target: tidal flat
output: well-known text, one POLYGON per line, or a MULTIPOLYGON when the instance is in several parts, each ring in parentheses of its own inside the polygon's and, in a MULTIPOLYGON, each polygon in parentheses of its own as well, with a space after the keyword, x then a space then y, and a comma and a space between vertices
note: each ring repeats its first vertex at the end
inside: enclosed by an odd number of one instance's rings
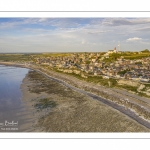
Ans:
POLYGON ((30 70, 23 81, 21 88, 23 96, 23 101, 26 102, 27 106, 34 110, 34 117, 36 116, 36 120, 34 124, 34 131, 47 132, 149 132, 150 130, 117 110, 110 107, 82 93, 75 91, 74 90, 43 75, 33 70, 30 70))

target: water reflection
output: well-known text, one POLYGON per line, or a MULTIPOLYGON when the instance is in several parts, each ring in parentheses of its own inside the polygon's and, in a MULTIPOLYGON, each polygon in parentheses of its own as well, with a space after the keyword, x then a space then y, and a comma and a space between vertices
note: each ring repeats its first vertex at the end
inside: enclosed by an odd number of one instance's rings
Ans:
MULTIPOLYGON (((29 69, 23 68, 13 67, 0 65, 0 123, 2 123, 6 121, 13 121, 11 120, 18 121, 20 127, 23 122, 24 122, 23 118, 18 116, 18 112, 24 112, 21 110, 25 110, 27 108, 25 108, 21 99, 22 94, 20 88, 20 84, 21 86, 22 80, 26 77, 24 76, 28 73, 29 69)), ((1 128, 0 131, 1 133, 1 128)))

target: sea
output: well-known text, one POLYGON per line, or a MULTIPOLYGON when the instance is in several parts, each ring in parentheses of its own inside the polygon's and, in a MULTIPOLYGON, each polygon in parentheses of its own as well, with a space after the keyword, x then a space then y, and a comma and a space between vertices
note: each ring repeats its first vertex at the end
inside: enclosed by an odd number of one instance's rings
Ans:
POLYGON ((28 118, 29 114, 25 105, 23 101, 22 100, 22 93, 20 87, 21 84, 26 75, 29 71, 29 69, 25 68, 21 68, 12 66, 8 66, 0 65, 0 132, 16 132, 29 130, 31 129, 26 129, 27 125, 27 123, 31 122, 31 118, 28 118))

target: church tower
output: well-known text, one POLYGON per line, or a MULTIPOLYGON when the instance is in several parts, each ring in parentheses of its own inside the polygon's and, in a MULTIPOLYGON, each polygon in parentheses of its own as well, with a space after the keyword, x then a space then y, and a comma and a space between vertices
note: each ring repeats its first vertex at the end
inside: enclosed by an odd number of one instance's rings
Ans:
POLYGON ((115 54, 117 51, 115 46, 114 51, 115 54))

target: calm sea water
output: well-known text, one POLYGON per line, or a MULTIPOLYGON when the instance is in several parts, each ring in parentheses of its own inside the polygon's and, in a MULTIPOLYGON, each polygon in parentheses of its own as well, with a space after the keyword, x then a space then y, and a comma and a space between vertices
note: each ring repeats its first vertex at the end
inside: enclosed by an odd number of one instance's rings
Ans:
POLYGON ((0 132, 2 131, 6 132, 7 131, 9 132, 16 131, 14 132, 24 130, 22 127, 26 122, 28 120, 24 120, 23 115, 27 115, 24 113, 26 112, 26 108, 22 100, 22 93, 20 89, 20 84, 21 86, 22 81, 25 77, 29 70, 30 69, 14 67, 10 66, 6 66, 0 65, 0 132))

